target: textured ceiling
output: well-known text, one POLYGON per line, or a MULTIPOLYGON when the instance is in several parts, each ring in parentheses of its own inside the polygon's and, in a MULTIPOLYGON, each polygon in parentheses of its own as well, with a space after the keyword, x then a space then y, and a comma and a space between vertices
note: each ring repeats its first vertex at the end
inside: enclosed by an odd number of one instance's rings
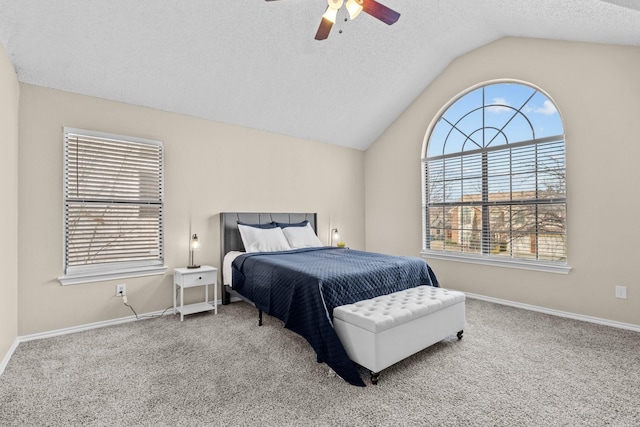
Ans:
POLYGON ((364 13, 348 22, 343 7, 327 41, 313 40, 327 0, 288 0, 266 2, 262 0, 0 0, 0 41, 8 53, 21 82, 64 90, 357 149, 366 149, 455 57, 503 36, 530 37, 640 46, 640 0, 379 0, 402 14, 398 22, 390 27, 364 13))

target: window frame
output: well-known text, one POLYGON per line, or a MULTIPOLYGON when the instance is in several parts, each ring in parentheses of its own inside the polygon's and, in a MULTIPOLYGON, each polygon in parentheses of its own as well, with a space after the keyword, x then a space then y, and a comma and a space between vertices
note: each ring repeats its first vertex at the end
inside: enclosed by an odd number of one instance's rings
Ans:
MULTIPOLYGON (((424 137, 421 163, 422 195, 422 248, 421 255, 426 258, 485 265, 523 269, 566 274, 570 272, 571 268, 568 264, 568 250, 566 251, 564 261, 553 261, 499 256, 491 254, 489 237, 488 226, 483 227, 480 253, 458 251, 435 250, 430 248, 428 242, 430 238, 432 225, 428 223, 428 215, 427 210, 429 206, 428 199, 427 164, 430 158, 435 158, 439 156, 428 156, 430 139, 438 123, 455 103, 474 91, 496 84, 514 84, 526 86, 543 95, 555 105, 555 101, 544 91, 531 83, 510 79, 501 79, 478 83, 455 96, 439 110, 430 124, 424 137)), ((562 135, 564 162, 564 177, 565 193, 562 201, 564 208, 564 236, 566 245, 568 236, 567 231, 566 172, 566 141, 563 121, 559 111, 558 112, 563 129, 562 135)), ((545 138, 535 138, 530 141, 507 143, 506 146, 513 147, 531 145, 537 146, 540 142, 556 139, 556 136, 545 138), (538 142, 532 144, 533 140, 538 142)), ((450 154, 444 154, 440 157, 456 157, 461 158, 466 155, 465 148, 450 154)), ((487 207, 487 212, 483 214, 483 221, 490 221, 491 210, 487 207)), ((441 239, 446 239, 446 228, 443 235, 437 234, 441 239)), ((483 191, 488 191, 487 184, 483 182, 483 191)), ((483 108, 493 105, 483 101, 483 108)), ((477 151, 490 151, 486 147, 477 151)), ((464 208, 465 204, 459 202, 459 207, 464 208)), ((441 221, 447 222, 446 216, 441 221)), ((536 236, 540 235, 536 228, 536 236)), ((484 125, 479 129, 484 129, 484 125)))
POLYGON ((164 192, 164 150, 163 143, 159 141, 87 130, 68 127, 63 127, 63 156, 64 160, 62 209, 63 213, 63 275, 58 279, 62 285, 69 285, 92 282, 134 277, 165 274, 167 268, 164 264, 164 226, 163 222, 164 192), (120 144, 152 145, 159 148, 158 171, 153 173, 154 179, 158 185, 158 200, 152 202, 146 201, 141 198, 132 198, 124 203, 120 200, 98 200, 88 197, 80 202, 76 198, 68 196, 69 182, 68 176, 69 166, 69 155, 68 147, 69 135, 76 135, 90 139, 110 140, 120 144), (134 206, 151 205, 157 208, 158 214, 157 218, 159 230, 156 246, 158 253, 157 258, 144 260, 105 262, 93 264, 71 265, 68 258, 68 205, 81 203, 123 206, 134 206))

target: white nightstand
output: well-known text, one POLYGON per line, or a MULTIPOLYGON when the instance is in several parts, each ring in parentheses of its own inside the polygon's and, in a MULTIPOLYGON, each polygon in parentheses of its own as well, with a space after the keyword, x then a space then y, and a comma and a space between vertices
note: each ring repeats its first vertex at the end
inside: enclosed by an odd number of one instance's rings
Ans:
POLYGON ((200 312, 212 310, 217 314, 217 268, 205 265, 198 268, 188 269, 190 268, 174 268, 174 286, 173 291, 174 313, 179 312, 181 316, 180 320, 183 321, 185 315, 200 312), (184 289, 197 286, 205 286, 205 301, 200 303, 184 305, 184 289), (209 304, 208 291, 209 285, 213 285, 214 295, 214 304, 209 304), (180 306, 177 305, 177 287, 180 287, 180 306))

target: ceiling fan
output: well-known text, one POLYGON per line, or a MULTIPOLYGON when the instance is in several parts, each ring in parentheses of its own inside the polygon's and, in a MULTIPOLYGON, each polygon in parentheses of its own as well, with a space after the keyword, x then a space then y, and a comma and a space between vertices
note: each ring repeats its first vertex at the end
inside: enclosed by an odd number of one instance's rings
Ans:
MULTIPOLYGON (((401 17, 399 13, 379 3, 375 0, 346 0, 346 8, 349 14, 350 19, 355 19, 359 13, 363 11, 372 16, 389 25, 393 24, 401 17)), ((319 27, 315 36, 315 40, 323 40, 327 38, 333 25, 336 22, 338 10, 344 5, 344 0, 327 0, 328 6, 323 16, 319 27)), ((268 1, 278 1, 276 0, 265 0, 268 1)))

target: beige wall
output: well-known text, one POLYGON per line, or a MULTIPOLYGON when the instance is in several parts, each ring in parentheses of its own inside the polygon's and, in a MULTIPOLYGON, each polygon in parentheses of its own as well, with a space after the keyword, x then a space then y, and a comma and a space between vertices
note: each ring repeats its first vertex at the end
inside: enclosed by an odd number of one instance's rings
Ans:
POLYGON ((0 300, 2 304, 0 311, 0 363, 2 361, 16 339, 18 330, 18 235, 17 231, 18 227, 18 112, 19 86, 15 72, 3 46, 0 43, 0 152, 0 199, 3 207, 0 211, 0 271, 2 275, 0 282, 0 300))
MULTIPOLYGON (((564 118, 567 140, 568 232, 570 274, 566 275, 430 260, 444 286, 488 296, 640 325, 640 286, 634 266, 635 242, 640 241, 637 193, 640 122, 640 78, 640 52, 639 48, 506 38, 459 57, 431 84, 366 153, 362 152, 24 84, 20 85, 19 147, 15 129, 18 85, 5 53, 0 51, 0 131, 4 152, 19 149, 19 169, 15 168, 15 156, 2 156, 2 191, 7 200, 16 200, 15 174, 19 173, 19 271, 15 267, 17 212, 4 210, 0 215, 3 232, 0 259, 8 278, 0 286, 9 298, 17 301, 18 309, 0 310, 0 356, 18 335, 26 335, 131 315, 115 295, 115 283, 126 283, 130 303, 141 313, 164 309, 171 304, 171 268, 188 263, 188 234, 198 232, 203 244, 196 261, 219 266, 219 211, 318 211, 320 238, 326 240, 329 227, 337 227, 351 248, 368 250, 416 256, 421 247, 421 216, 420 159, 425 130, 440 108, 459 93, 480 82, 503 77, 529 81, 551 94, 564 118), (162 140, 165 144, 165 252, 168 271, 165 275, 61 287, 57 279, 62 273, 62 126, 162 140), (628 300, 614 299, 614 285, 628 286, 628 300)), ((191 290, 188 299, 200 298, 199 290, 191 290)))
MULTIPOLYGON (((197 232, 203 245, 196 255, 197 263, 219 266, 219 212, 226 211, 318 212, 319 237, 326 242, 330 225, 339 228, 343 237, 351 247, 364 249, 364 152, 133 106, 30 85, 22 84, 20 106, 20 178, 19 335, 26 335, 128 316, 132 314, 115 295, 115 284, 126 283, 129 302, 139 314, 164 309, 172 304, 172 268, 188 264, 188 244, 190 233, 197 232), (165 152, 165 264, 170 268, 165 275, 77 285, 61 286, 57 279, 62 273, 63 257, 62 200, 63 126, 120 134, 164 141, 165 152)), ((203 293, 200 289, 192 289, 188 299, 200 298, 203 293)))
POLYGON ((468 88, 482 82, 502 78, 523 80, 534 84, 550 94, 562 114, 566 132, 568 211, 568 264, 574 269, 567 275, 435 260, 429 261, 444 286, 477 294, 640 326, 640 285, 637 254, 640 243, 640 201, 638 194, 640 147, 640 48, 528 39, 504 38, 464 55, 451 63, 365 154, 366 205, 366 241, 368 250, 415 255, 421 250, 421 153, 427 128, 442 106, 468 88), (627 286, 628 300, 616 299, 613 292, 616 285, 627 286))

